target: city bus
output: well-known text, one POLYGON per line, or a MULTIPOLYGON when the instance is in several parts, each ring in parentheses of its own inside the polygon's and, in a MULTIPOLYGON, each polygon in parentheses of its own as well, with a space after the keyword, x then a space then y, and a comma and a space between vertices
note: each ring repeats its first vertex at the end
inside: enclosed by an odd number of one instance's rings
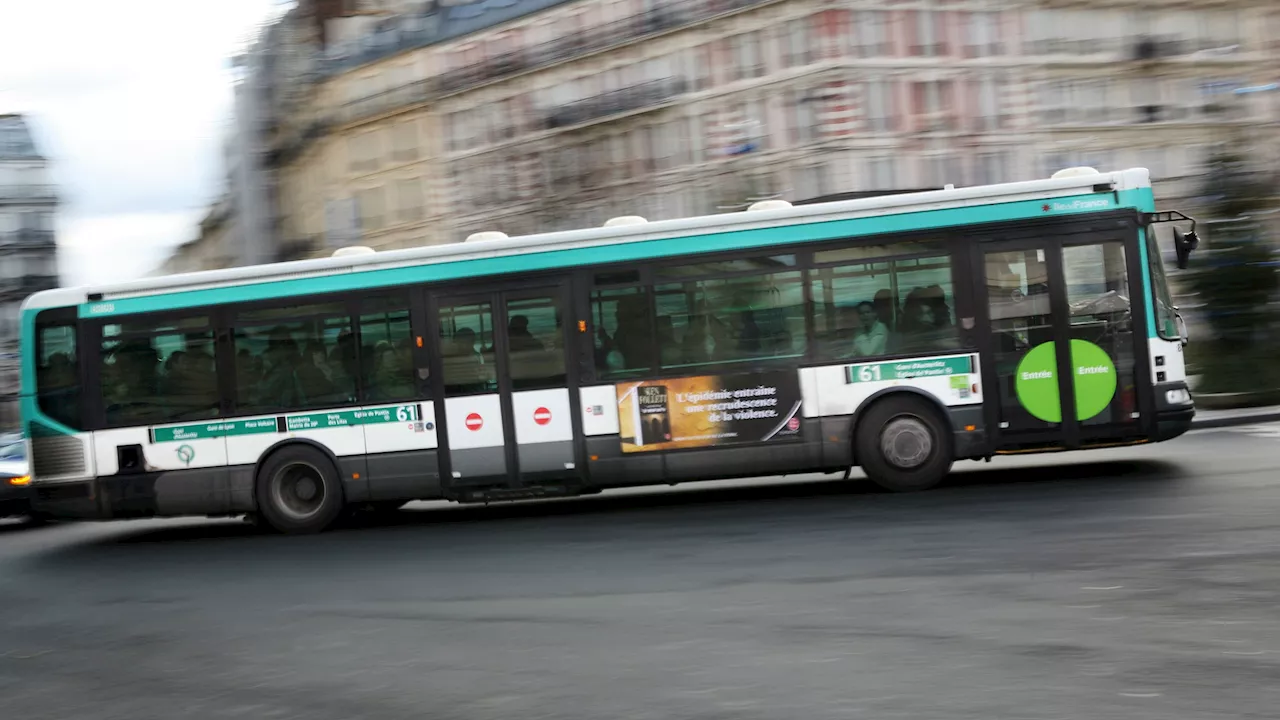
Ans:
MULTIPOLYGON (((31 458, 33 505, 46 516, 84 519, 244 515, 285 533, 321 532, 348 510, 397 508, 412 500, 479 502, 574 496, 616 488, 757 476, 860 471, 888 491, 921 491, 940 483, 957 460, 987 460, 1002 454, 1076 450, 1165 441, 1187 432, 1194 414, 1183 358, 1184 335, 1153 230, 1157 223, 1194 220, 1175 212, 1156 212, 1148 171, 1073 168, 1047 179, 797 205, 769 199, 737 212, 653 222, 626 214, 593 228, 512 237, 497 231, 475 233, 464 242, 379 252, 356 246, 316 259, 53 290, 33 294, 22 306, 21 410, 31 458)), ((1194 245, 1194 228, 1175 232, 1180 266, 1194 245)))

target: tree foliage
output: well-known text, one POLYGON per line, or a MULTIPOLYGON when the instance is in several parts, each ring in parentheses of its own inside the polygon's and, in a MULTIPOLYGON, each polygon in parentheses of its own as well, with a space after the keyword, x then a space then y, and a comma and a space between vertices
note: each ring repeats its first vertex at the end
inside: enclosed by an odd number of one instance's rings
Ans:
POLYGON ((1269 208, 1271 189, 1263 174, 1252 166, 1249 156, 1239 144, 1225 146, 1211 157, 1201 194, 1208 201, 1209 216, 1201 226, 1202 249, 1193 255, 1187 283, 1203 308, 1212 336, 1204 341, 1203 352, 1196 352, 1202 359, 1203 383, 1200 390, 1211 392, 1243 392, 1280 384, 1280 369, 1275 361, 1280 349, 1280 336, 1276 331, 1275 299, 1280 286, 1275 249, 1266 224, 1257 220, 1256 212, 1269 208))

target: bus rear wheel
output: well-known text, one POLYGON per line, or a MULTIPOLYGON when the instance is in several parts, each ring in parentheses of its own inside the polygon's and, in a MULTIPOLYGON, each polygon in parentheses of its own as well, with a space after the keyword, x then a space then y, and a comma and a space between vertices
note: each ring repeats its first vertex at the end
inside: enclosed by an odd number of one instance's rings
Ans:
POLYGON ((259 470, 256 489, 256 497, 260 516, 276 531, 288 534, 318 533, 326 529, 338 518, 345 504, 341 481, 329 458, 318 450, 303 446, 289 446, 281 449, 271 455, 259 470))
POLYGON ((936 408, 924 399, 907 396, 885 398, 869 408, 859 423, 855 440, 856 459, 869 478, 880 487, 893 492, 912 492, 930 489, 942 481, 949 472, 953 462, 953 441, 949 427, 936 408))

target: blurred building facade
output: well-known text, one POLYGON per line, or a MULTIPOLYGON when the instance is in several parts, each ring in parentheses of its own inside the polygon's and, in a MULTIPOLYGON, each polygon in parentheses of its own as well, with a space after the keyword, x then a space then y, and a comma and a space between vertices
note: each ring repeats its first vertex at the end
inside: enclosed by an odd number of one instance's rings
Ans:
POLYGON ((41 155, 35 143, 26 118, 19 114, 0 114, 0 423, 7 427, 16 423, 16 397, 18 390, 19 308, 26 296, 38 291, 57 287, 59 282, 55 233, 55 213, 58 201, 46 158, 41 155))
POLYGON ((236 186, 233 216, 245 220, 244 257, 259 261, 325 254, 342 245, 360 243, 380 249, 456 241, 480 229, 518 233, 597 225, 612 215, 637 214, 654 219, 732 210, 765 196, 801 199, 830 193, 986 183, 1041 177, 1077 163, 1109 168, 1143 165, 1151 169, 1160 195, 1173 202, 1194 198, 1197 168, 1226 131, 1253 133, 1261 154, 1274 159, 1280 122, 1280 93, 1237 94, 1233 90, 1280 80, 1280 4, 1263 0, 1188 0, 1181 2, 1018 0, 546 0, 304 0, 262 35, 258 79, 240 121, 242 133, 258 132, 241 157, 252 158, 259 179, 236 186))

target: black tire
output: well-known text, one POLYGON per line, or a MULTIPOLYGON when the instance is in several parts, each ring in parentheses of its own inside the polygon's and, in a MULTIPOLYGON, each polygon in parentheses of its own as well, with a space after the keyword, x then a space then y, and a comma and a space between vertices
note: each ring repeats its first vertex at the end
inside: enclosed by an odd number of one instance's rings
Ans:
POLYGON ((954 442, 950 428, 936 407, 923 398, 901 395, 878 400, 859 421, 855 443, 856 460, 870 479, 879 486, 892 492, 912 492, 930 489, 942 481, 949 472, 954 460, 954 442))
POLYGON ((281 449, 272 454, 259 469, 255 492, 260 518, 278 532, 289 534, 318 533, 330 527, 339 516, 345 505, 341 480, 330 458, 315 448, 299 445, 293 445, 281 449))

